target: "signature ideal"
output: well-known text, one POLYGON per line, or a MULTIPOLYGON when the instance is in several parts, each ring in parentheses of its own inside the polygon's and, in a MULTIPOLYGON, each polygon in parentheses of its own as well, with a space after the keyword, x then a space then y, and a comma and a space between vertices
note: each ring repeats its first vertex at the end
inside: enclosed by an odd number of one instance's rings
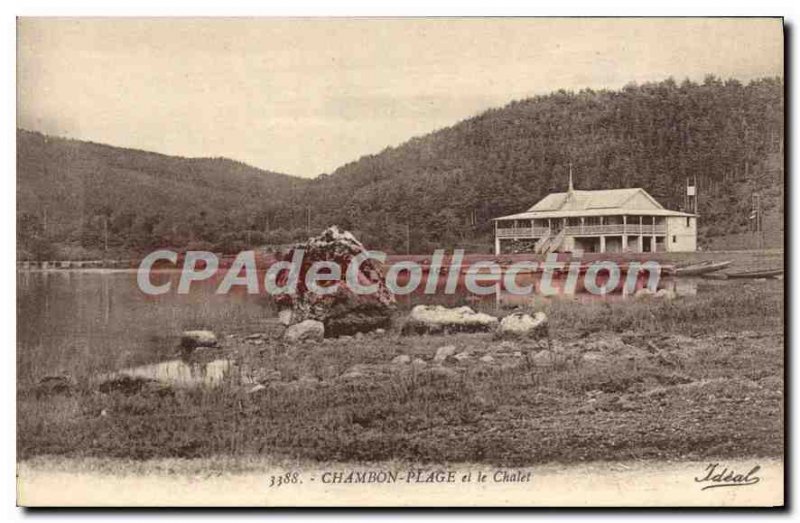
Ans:
POLYGON ((722 487, 734 487, 752 485, 758 483, 761 478, 755 474, 761 469, 760 465, 756 465, 746 474, 737 473, 732 469, 725 467, 720 468, 720 463, 709 463, 705 470, 706 474, 703 478, 695 477, 695 482, 702 483, 706 483, 700 490, 722 487))

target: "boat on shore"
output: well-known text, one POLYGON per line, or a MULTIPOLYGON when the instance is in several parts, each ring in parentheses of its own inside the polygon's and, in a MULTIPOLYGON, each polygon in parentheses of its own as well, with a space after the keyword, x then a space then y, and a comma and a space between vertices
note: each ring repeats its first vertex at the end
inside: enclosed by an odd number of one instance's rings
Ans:
POLYGON ((716 272, 712 273, 709 273, 701 275, 700 277, 707 280, 726 280, 728 279, 728 275, 726 273, 722 272, 716 272))
POLYGON ((784 271, 783 268, 773 268, 771 269, 761 269, 731 273, 727 273, 727 279, 762 279, 775 278, 782 275, 784 271))
POLYGON ((712 260, 708 260, 703 262, 686 266, 678 267, 674 270, 677 276, 699 276, 719 271, 731 265, 732 261, 728 261, 716 262, 712 260))

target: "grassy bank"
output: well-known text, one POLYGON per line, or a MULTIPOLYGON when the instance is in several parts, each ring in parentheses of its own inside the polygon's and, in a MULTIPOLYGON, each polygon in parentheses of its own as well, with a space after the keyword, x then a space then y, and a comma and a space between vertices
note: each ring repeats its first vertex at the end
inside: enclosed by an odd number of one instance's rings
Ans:
POLYGON ((488 335, 402 337, 394 332, 297 346, 283 344, 277 324, 268 325, 258 340, 245 339, 244 333, 230 332, 218 354, 204 357, 230 357, 244 374, 266 387, 250 394, 253 383, 242 384, 232 379, 215 388, 146 388, 137 393, 101 393, 87 376, 66 393, 43 394, 34 387, 20 389, 18 396, 18 455, 21 460, 37 456, 106 457, 134 459, 269 455, 281 458, 329 461, 377 461, 468 462, 513 465, 600 460, 657 459, 704 459, 710 457, 781 456, 783 449, 783 281, 714 282, 696 295, 669 301, 652 300, 586 304, 557 300, 544 306, 550 318, 551 342, 499 341, 488 335), (434 364, 432 355, 443 345, 452 345, 467 358, 434 364), (424 365, 394 364, 390 360, 402 354, 425 361, 424 365))

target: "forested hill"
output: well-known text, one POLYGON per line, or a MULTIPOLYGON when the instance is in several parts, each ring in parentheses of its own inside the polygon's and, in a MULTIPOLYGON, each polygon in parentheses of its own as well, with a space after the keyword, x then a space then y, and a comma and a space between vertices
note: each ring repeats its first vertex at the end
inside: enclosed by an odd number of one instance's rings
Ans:
POLYGON ((783 82, 779 79, 762 79, 745 85, 735 80, 721 81, 710 76, 702 83, 666 81, 610 91, 558 92, 511 103, 439 131, 344 166, 306 187, 302 199, 312 202, 316 225, 335 222, 358 231, 370 243, 405 252, 406 224, 410 224, 411 251, 426 252, 436 246, 486 246, 491 235, 493 217, 524 211, 549 192, 566 190, 570 160, 577 189, 643 187, 668 208, 679 209, 683 206, 686 178, 698 177, 702 236, 714 236, 748 230, 752 190, 765 190, 764 201, 768 212, 776 213, 783 181, 783 82))
POLYGON ((702 83, 665 81, 610 91, 558 92, 515 102, 343 166, 331 174, 305 180, 262 171, 225 159, 185 159, 54 138, 21 131, 18 135, 18 226, 21 251, 99 249, 105 222, 109 223, 111 249, 134 251, 156 246, 205 247, 227 250, 293 241, 334 223, 354 231, 368 246, 404 253, 409 240, 412 252, 428 252, 437 247, 489 248, 493 217, 525 210, 549 192, 566 190, 568 166, 572 163, 577 189, 643 187, 669 208, 681 209, 686 179, 696 177, 699 183, 701 239, 748 230, 752 191, 761 190, 767 213, 779 214, 783 180, 783 80, 763 79, 746 84, 709 77, 702 83))
MULTIPOLYGON (((308 181, 286 175, 260 170, 226 158, 183 158, 75 140, 49 137, 19 129, 17 137, 17 231, 19 256, 48 257, 96 257, 105 246, 107 230, 109 249, 117 256, 129 256, 159 246, 210 248, 240 248, 239 236, 247 240, 247 231, 255 228, 252 223, 263 211, 264 203, 283 199, 298 185, 308 181)), ((264 237, 250 239, 262 243, 264 237)))

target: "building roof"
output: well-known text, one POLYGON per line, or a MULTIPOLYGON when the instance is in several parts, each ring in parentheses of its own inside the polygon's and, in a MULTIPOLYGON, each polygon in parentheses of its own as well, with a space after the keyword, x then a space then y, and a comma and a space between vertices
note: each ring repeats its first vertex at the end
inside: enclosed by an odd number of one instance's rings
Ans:
POLYGON ((627 188, 621 189, 588 191, 584 190, 574 190, 548 195, 525 212, 496 218, 495 220, 575 217, 583 216, 636 215, 663 216, 695 216, 694 214, 666 209, 642 188, 627 188))

